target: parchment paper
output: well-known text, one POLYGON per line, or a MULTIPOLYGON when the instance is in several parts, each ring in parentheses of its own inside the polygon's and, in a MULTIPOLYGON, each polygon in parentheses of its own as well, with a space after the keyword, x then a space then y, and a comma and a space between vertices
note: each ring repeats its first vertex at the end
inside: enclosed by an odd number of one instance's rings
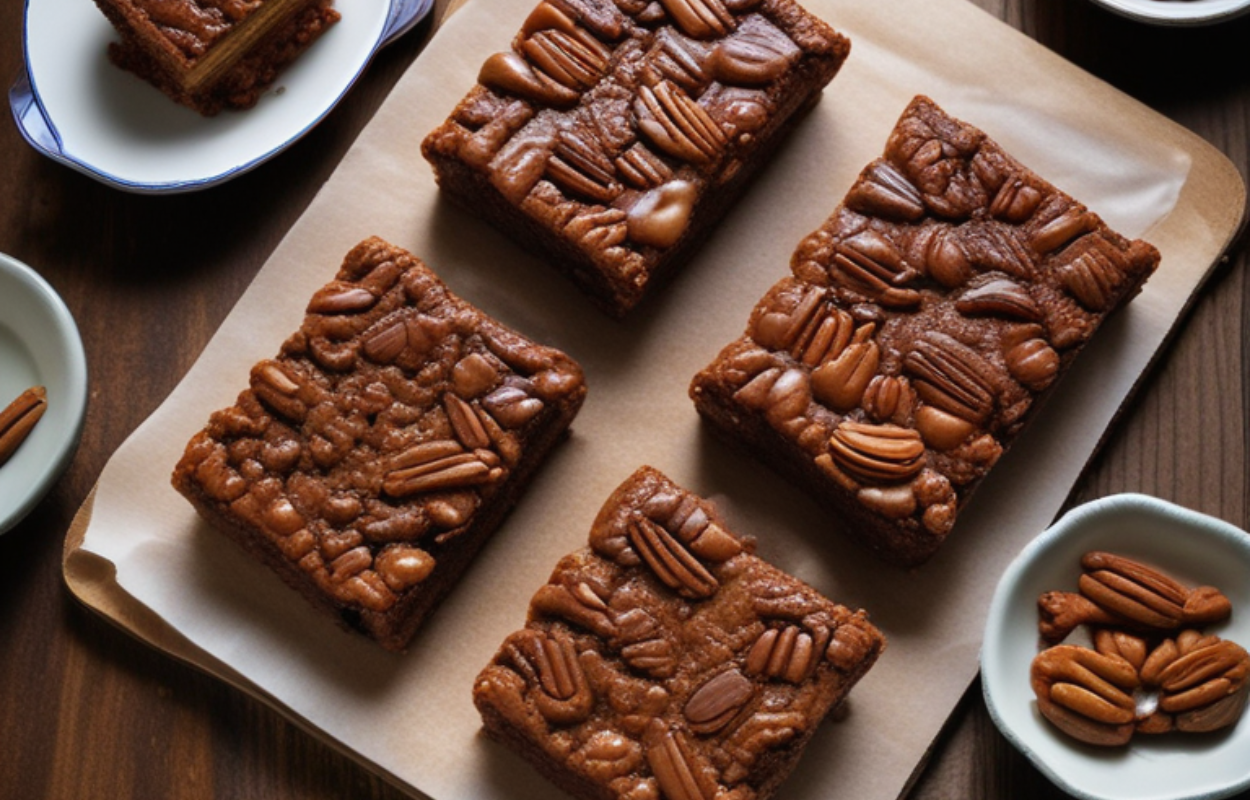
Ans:
POLYGON ((791 800, 890 799, 898 796, 974 675, 985 611, 998 575, 1019 549, 1053 519, 1098 442, 1241 222, 1245 189, 1231 163, 1202 141, 1084 73, 962 0, 812 0, 807 7, 853 37, 853 55, 820 102, 706 247, 666 289, 622 324, 603 317, 568 283, 499 234, 440 200, 418 145, 470 86, 483 59, 507 44, 533 4, 506 0, 474 0, 444 27, 394 91, 175 392, 113 457, 67 542, 66 577, 78 597, 138 636, 267 700, 300 723, 409 790, 440 800, 548 798, 553 789, 519 760, 482 737, 470 697, 471 682, 506 634, 522 625, 527 602, 562 555, 584 544, 592 517, 611 490, 643 463, 719 503, 736 530, 759 537, 759 553, 849 606, 866 608, 891 641, 884 657, 853 693, 843 716, 823 726, 783 794, 791 800), (832 211, 860 169, 880 153, 893 122, 917 92, 982 128, 1035 170, 1091 206, 1125 234, 1146 236, 1163 251, 1163 266, 1132 306, 1103 329, 1036 423, 996 468, 936 559, 912 573, 884 566, 831 530, 830 516, 767 469, 711 440, 685 394, 691 376, 742 331, 754 302, 784 273, 794 246, 832 211), (301 321, 306 300, 335 270, 350 246, 373 233, 409 249, 429 263, 459 295, 534 338, 569 351, 586 369, 591 392, 570 439, 558 449, 510 519, 405 656, 390 655, 315 614, 268 572, 205 527, 167 481, 187 438, 246 384, 249 365, 272 354, 301 321))

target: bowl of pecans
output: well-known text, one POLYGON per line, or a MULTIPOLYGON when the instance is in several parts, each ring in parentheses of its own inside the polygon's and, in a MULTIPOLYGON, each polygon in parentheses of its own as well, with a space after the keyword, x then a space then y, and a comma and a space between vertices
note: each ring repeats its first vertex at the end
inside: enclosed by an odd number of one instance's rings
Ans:
POLYGON ((1059 787, 1076 797, 1091 800, 1168 800, 1224 798, 1250 788, 1250 713, 1244 713, 1250 685, 1250 534, 1228 523, 1149 496, 1123 493, 1074 508, 1029 544, 1005 571, 992 599, 981 652, 982 688, 991 717, 1004 735, 1059 787))
POLYGON ((87 400, 87 369, 83 346, 74 319, 56 291, 29 266, 0 253, 0 534, 13 527, 34 508, 67 466, 81 436, 87 400))

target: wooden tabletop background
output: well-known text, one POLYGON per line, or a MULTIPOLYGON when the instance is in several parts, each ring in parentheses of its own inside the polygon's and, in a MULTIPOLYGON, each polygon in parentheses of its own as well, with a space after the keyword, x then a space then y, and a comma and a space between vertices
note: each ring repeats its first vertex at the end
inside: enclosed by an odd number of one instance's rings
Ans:
MULTIPOLYGON (((400 800, 405 796, 252 699, 135 641, 78 604, 62 584, 60 558, 65 531, 114 450, 172 390, 281 239, 434 31, 449 0, 438 0, 435 15, 380 54, 344 102, 316 129, 275 160, 225 185, 196 194, 153 197, 122 193, 44 158, 26 144, 9 117, 0 123, 0 250, 36 268, 59 292, 77 318, 90 370, 90 401, 83 440, 67 472, 27 519, 0 539, 0 800, 183 800, 222 798, 400 800)), ((1148 493, 1250 528, 1250 480, 1246 420, 1250 293, 1244 244, 1235 244, 1069 500, 1071 504, 1125 490, 1148 493)), ((970 0, 1065 57, 1199 134, 1228 156, 1245 177, 1250 165, 1250 17, 1204 29, 1165 29, 1123 20, 1082 0, 970 0)), ((907 797, 917 800, 1064 797, 996 732, 975 683, 954 714, 907 797)), ((0 81, 9 86, 22 65, 22 1, 6 0, 0 4, 0 81)))

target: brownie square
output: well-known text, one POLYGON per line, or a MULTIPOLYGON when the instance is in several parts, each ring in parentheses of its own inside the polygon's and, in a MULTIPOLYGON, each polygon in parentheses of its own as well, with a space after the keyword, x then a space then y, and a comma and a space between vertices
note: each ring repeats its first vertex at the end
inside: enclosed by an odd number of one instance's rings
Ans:
POLYGON ((1113 233, 1097 215, 1032 172, 979 130, 947 115, 930 100, 919 96, 905 109, 881 157, 863 170, 838 209, 798 247, 792 258, 792 276, 779 281, 752 311, 746 332, 694 378, 689 391, 698 410, 716 430, 805 487, 836 511, 844 528, 891 562, 913 567, 929 559, 944 542, 974 490, 1019 434, 1103 321, 1137 294, 1160 260, 1155 247, 1113 233))
POLYGON ((579 799, 612 800, 651 798, 766 800, 792 770, 817 727, 875 662, 886 642, 862 611, 852 612, 754 555, 754 542, 728 531, 711 504, 683 489, 652 468, 643 467, 612 493, 592 525, 589 546, 560 560, 549 581, 532 598, 525 628, 509 636, 475 683, 474 698, 488 735, 517 751, 550 780, 579 799))
POLYGON ((814 104, 849 53, 849 41, 790 0, 543 0, 528 18, 507 51, 491 56, 481 68, 477 84, 421 146, 433 166, 440 186, 453 201, 484 217, 563 272, 613 316, 624 316, 704 239, 803 112, 814 104))
POLYGON ((210 117, 225 108, 250 109, 283 70, 340 17, 331 0, 96 0, 97 5, 120 34, 120 41, 109 44, 110 61, 148 81, 176 101, 210 117))
POLYGON ((213 413, 205 429, 193 436, 173 473, 172 482, 208 522, 264 562, 315 605, 392 650, 401 650, 517 501, 526 484, 578 412, 586 391, 581 368, 565 354, 526 339, 452 294, 417 257, 374 237, 348 252, 338 275, 311 298, 302 327, 282 345, 279 355, 256 364, 235 405, 213 413))

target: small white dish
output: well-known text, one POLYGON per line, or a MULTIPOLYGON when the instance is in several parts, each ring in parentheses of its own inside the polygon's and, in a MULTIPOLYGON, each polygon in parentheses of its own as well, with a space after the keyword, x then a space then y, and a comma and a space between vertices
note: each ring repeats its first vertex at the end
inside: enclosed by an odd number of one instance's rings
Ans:
POLYGON ((1250 713, 1232 729, 1208 734, 1137 735, 1124 748, 1101 748, 1085 745, 1060 732, 1039 714, 1030 684, 1029 669, 1039 647, 1037 597, 1047 590, 1075 590, 1083 553, 1101 549, 1155 565, 1189 586, 1214 585, 1229 597, 1234 608, 1231 620, 1208 628, 1208 632, 1250 646, 1250 535, 1231 524, 1146 495, 1120 494, 1074 508, 1024 548, 1002 576, 991 602, 981 654, 983 692, 991 717, 1004 735, 1061 789, 1083 800, 1216 800, 1250 789, 1250 713))
POLYGON ((1123 16, 1143 22, 1161 25, 1181 26, 1214 24, 1228 20, 1250 11, 1250 0, 1092 0, 1097 4, 1123 16))
POLYGON ((67 467, 81 437, 88 396, 87 368, 84 350, 75 321, 59 295, 33 269, 0 252, 0 409, 31 386, 44 385, 47 391, 47 411, 9 461, 0 466, 0 535, 10 529, 31 511, 67 467))
POLYGON ((80 0, 27 0, 24 35, 25 69, 9 91, 10 106, 20 131, 30 144, 49 157, 117 188, 138 193, 173 193, 203 189, 238 176, 280 153, 314 127, 344 96, 378 50, 415 25, 430 10, 433 0, 352 0, 341 7, 342 18, 285 70, 253 109, 205 117, 174 102, 145 81, 110 64, 105 51, 117 34, 94 3, 80 0))

